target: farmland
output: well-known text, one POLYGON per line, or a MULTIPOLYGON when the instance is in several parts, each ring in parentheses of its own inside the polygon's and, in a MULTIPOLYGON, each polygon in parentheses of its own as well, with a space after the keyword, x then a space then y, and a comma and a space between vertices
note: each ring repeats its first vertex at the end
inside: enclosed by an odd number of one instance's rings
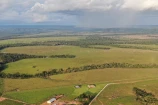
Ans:
MULTIPOLYGON (((13 39, 9 39, 0 41, 1 48, 0 53, 4 54, 4 58, 0 58, 2 63, 4 66, 1 71, 0 91, 3 93, 3 97, 10 99, 18 100, 30 104, 36 104, 38 105, 45 102, 56 95, 65 94, 59 101, 72 101, 79 96, 84 93, 89 92, 96 94, 106 85, 110 83, 117 83, 107 87, 103 91, 92 104, 95 105, 100 105, 100 102, 109 105, 125 104, 126 105, 140 105, 140 102, 135 101, 135 97, 132 90, 133 87, 137 87, 145 89, 150 92, 156 95, 158 91, 156 88, 157 87, 156 83, 158 78, 157 74, 158 74, 157 66, 158 64, 158 54, 157 49, 158 47, 156 39, 148 38, 141 38, 137 40, 124 38, 124 36, 112 36, 114 37, 92 35, 90 36, 72 36, 46 37, 46 36, 34 38, 24 37, 13 39), (61 58, 59 57, 53 58, 50 56, 60 56, 63 55, 75 55, 71 58, 61 58), (94 88, 89 88, 86 86, 90 84, 94 84, 97 86, 94 88), (80 85, 83 87, 77 89, 73 86, 80 85), (3 59, 8 59, 6 63, 4 63, 3 59), (17 60, 13 61, 12 59, 15 57, 17 60), (26 78, 25 75, 32 75, 26 78), (22 56, 17 54, 26 54, 22 56), (35 57, 28 58, 32 55, 35 57), (47 73, 52 70, 51 74, 47 73), (40 58, 36 56, 44 56, 40 58), (106 66, 104 65, 106 62, 106 66), (135 65, 137 66, 130 66, 135 65), (19 74, 21 77, 20 79, 19 74)), ((12 102, 6 100, 1 102, 0 101, 0 105, 7 102, 12 104, 12 102)))
POLYGON ((70 86, 72 85, 63 87, 48 88, 42 89, 30 90, 19 92, 10 92, 5 95, 8 96, 8 97, 24 101, 25 102, 32 104, 33 103, 41 103, 45 101, 46 100, 47 100, 56 94, 63 94, 66 96, 62 99, 65 100, 72 100, 82 93, 87 91, 87 90, 89 91, 94 93, 96 92, 100 92, 98 91, 103 88, 104 84, 100 84, 96 87, 98 88, 92 89, 91 89, 88 90, 88 88, 86 85, 83 85, 83 87, 79 89, 75 89, 74 86, 70 86))
POLYGON ((9 100, 5 99, 7 100, 5 100, 1 102, 0 101, 0 105, 23 105, 23 103, 21 103, 9 100))
POLYGON ((92 48, 83 48, 75 46, 27 46, 25 47, 13 47, 2 50, 2 52, 9 53, 31 54, 33 55, 37 54, 38 55, 45 55, 47 56, 59 54, 69 54, 76 55, 76 58, 70 59, 69 58, 65 59, 53 58, 48 58, 26 59, 11 63, 9 63, 8 62, 7 67, 4 72, 7 73, 14 73, 18 72, 23 73, 28 73, 33 74, 41 72, 45 70, 56 69, 63 68, 65 69, 69 67, 78 67, 86 65, 95 64, 99 64, 115 62, 123 63, 140 64, 148 64, 157 63, 158 61, 158 55, 156 51, 152 51, 148 50, 146 51, 138 49, 133 49, 113 48, 113 46, 110 50, 98 49, 97 50, 92 48), (36 66, 36 68, 33 68, 33 66, 36 66))
POLYGON ((35 38, 24 38, 10 39, 0 41, 0 44, 3 45, 8 44, 23 43, 40 42, 51 41, 62 41, 63 40, 70 41, 82 39, 86 38, 83 36, 75 36, 77 37, 73 36, 68 36, 67 38, 63 37, 49 37, 35 38))
MULTIPOLYGON (((158 97, 157 94, 158 90, 157 89, 158 85, 157 84, 158 80, 151 80, 147 81, 131 83, 125 83, 113 85, 110 86, 105 89, 94 102, 92 105, 100 105, 101 103, 109 105, 115 105, 119 104, 132 105, 141 105, 140 103, 136 101, 136 95, 135 97, 133 90, 132 92, 133 87, 138 87, 142 89, 144 89, 149 92, 151 92, 157 97, 158 97)), ((157 102, 156 105, 158 104, 157 102)))
POLYGON ((99 92, 105 85, 105 84, 113 82, 117 83, 124 82, 130 82, 138 80, 142 80, 155 79, 157 78, 157 73, 158 73, 157 69, 106 69, 102 70, 97 70, 80 72, 76 73, 64 74, 53 76, 52 75, 51 80, 47 79, 34 78, 32 79, 4 79, 5 84, 5 88, 4 86, 6 92, 5 96, 9 97, 10 98, 21 100, 28 103, 40 103, 50 98, 55 94, 60 94, 62 93, 66 95, 67 96, 62 99, 64 100, 70 100, 74 99, 78 95, 87 90, 87 84, 95 83, 97 86, 97 88, 91 89, 90 90, 90 91, 95 92, 99 92), (74 86, 78 84, 83 84, 83 87, 80 89, 75 89, 74 86), (18 92, 16 92, 17 87, 20 91, 18 92), (66 90, 65 91, 65 92, 62 91, 66 90), (42 94, 42 96, 39 95, 42 94), (20 83, 23 82, 22 84, 20 83), (42 85, 45 84, 47 85, 42 85), (67 92, 69 93, 64 93, 67 92), (71 93, 72 95, 69 94, 71 93))

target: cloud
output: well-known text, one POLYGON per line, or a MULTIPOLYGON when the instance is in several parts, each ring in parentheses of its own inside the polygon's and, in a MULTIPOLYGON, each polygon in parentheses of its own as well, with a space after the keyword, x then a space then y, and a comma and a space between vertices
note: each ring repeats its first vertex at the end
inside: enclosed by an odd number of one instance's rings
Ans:
POLYGON ((63 0, 45 0, 45 2, 43 4, 38 2, 31 8, 31 11, 36 12, 52 12, 67 11, 81 10, 94 11, 100 10, 100 11, 104 10, 108 10, 112 8, 113 7, 113 3, 114 3, 118 0, 65 0, 67 1, 63 0))
POLYGON ((51 12, 68 11, 80 10, 91 11, 105 11, 113 9, 120 9, 120 10, 124 9, 128 9, 138 11, 148 10, 149 9, 154 10, 158 10, 158 0, 45 0, 45 2, 44 3, 36 2, 34 6, 31 9, 31 11, 36 12, 51 12))
MULTIPOLYGON (((126 25, 133 23, 134 19, 136 19, 140 16, 137 14, 146 14, 147 17, 151 12, 152 11, 156 11, 156 12, 152 14, 156 15, 154 19, 156 19, 157 14, 158 10, 158 0, 0 0, 0 21, 7 20, 22 20, 31 23, 31 22, 35 22, 36 23, 41 22, 64 23, 69 24, 67 23, 74 24, 78 23, 80 24, 84 24, 88 26, 93 26, 92 22, 96 24, 96 27, 101 26, 106 26, 110 24, 114 26, 114 25, 118 25, 122 24, 126 25)), ((146 17, 141 16, 142 20, 146 17)), ((150 20, 149 17, 148 20, 150 20)))
POLYGON ((158 10, 158 0, 124 0, 124 2, 121 7, 124 9, 130 9, 138 11, 151 10, 158 10))

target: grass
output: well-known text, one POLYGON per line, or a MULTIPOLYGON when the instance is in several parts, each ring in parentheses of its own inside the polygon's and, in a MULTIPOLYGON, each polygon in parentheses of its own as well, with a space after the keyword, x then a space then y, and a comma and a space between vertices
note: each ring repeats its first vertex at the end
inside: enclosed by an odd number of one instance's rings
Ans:
MULTIPOLYGON (((0 80, 0 92, 5 91, 5 96, 11 98, 27 102, 31 104, 39 104, 51 98, 56 94, 65 94, 65 97, 62 98, 62 100, 72 100, 79 95, 87 91, 90 91, 94 93, 98 93, 107 83, 116 82, 127 82, 140 80, 153 79, 158 78, 158 70, 153 68, 147 69, 132 69, 110 68, 112 69, 107 69, 86 71, 66 74, 54 75, 47 79, 40 78, 22 79, 8 79, 0 80), (87 88, 87 84, 96 84, 97 86, 96 88, 90 89, 87 88), (75 89, 74 86, 79 84, 84 85, 79 89, 75 89), (17 93, 16 89, 20 89, 17 93)), ((123 63, 142 64, 156 63, 157 65, 158 59, 158 52, 156 51, 137 49, 131 49, 110 47, 110 50, 99 49, 87 48, 83 48, 75 46, 27 46, 23 47, 13 47, 4 49, 0 52, 7 53, 17 53, 39 55, 48 55, 46 56, 65 54, 76 55, 76 58, 70 59, 71 58, 61 59, 57 58, 31 59, 26 59, 11 63, 7 63, 7 68, 2 72, 9 73, 14 73, 18 72, 23 73, 33 74, 48 70, 55 68, 59 68, 78 67, 86 65, 95 64, 99 64, 115 62, 123 63), (36 65, 36 68, 32 67, 36 65)), ((158 80, 154 80, 150 81, 142 82, 135 83, 112 85, 105 89, 99 97, 92 105, 100 105, 102 101, 104 105, 122 105, 120 104, 128 105, 141 105, 135 101, 135 97, 132 91, 133 86, 140 88, 146 89, 148 91, 154 93, 157 97, 158 90, 158 86, 157 84, 158 80)), ((0 44, 26 43, 47 41, 66 40, 78 40, 84 37, 77 37, 56 37, 34 38, 30 38, 12 39, 1 41, 0 44)), ((157 49, 158 47, 153 45, 154 46, 143 45, 146 47, 157 49)), ((93 45, 96 47, 105 48, 109 46, 103 46, 93 45)), ((8 104, 13 103, 6 100, 8 104)), ((137 46, 136 44, 132 46, 137 46)))
POLYGON ((75 89, 74 86, 61 87, 53 88, 42 89, 30 90, 19 92, 10 92, 6 94, 6 96, 11 98, 16 99, 32 104, 38 104, 50 99, 51 98, 55 95, 58 94, 62 94, 66 95, 61 99, 64 100, 73 100, 78 96, 83 93, 87 91, 89 91, 93 93, 97 93, 98 92, 102 89, 105 84, 97 84, 97 87, 93 89, 88 89, 87 85, 82 86, 80 89, 75 89))
POLYGON ((86 48, 82 48, 75 46, 29 46, 25 47, 19 47, 9 48, 2 50, 2 52, 15 53, 35 54, 40 55, 50 55, 65 54, 69 54, 76 55, 76 58, 72 59, 52 59, 48 58, 42 59, 28 59, 22 60, 15 62, 7 64, 8 68, 3 72, 10 73, 14 73, 18 72, 23 73, 28 73, 32 74, 40 72, 51 69, 58 68, 78 67, 85 65, 96 64, 101 64, 109 62, 131 63, 134 64, 142 64, 157 63, 158 61, 158 52, 154 51, 145 50, 135 49, 112 48, 109 50, 98 49, 86 48), (33 66, 35 66, 38 68, 33 68, 33 66))
MULTIPOLYGON (((153 79, 157 78, 158 70, 156 69, 106 69, 102 70, 96 70, 88 71, 73 73, 57 75, 51 76, 51 79, 34 78, 30 79, 6 79, 4 80, 5 84, 5 96, 9 97, 10 98, 17 99, 25 102, 32 103, 40 103, 45 101, 53 97, 53 95, 58 94, 62 94, 62 93, 66 95, 67 96, 62 99, 65 100, 72 100, 80 94, 86 92, 86 91, 90 91, 94 93, 98 93, 105 85, 106 83, 117 82, 130 82, 140 80, 142 81, 148 79, 153 79), (97 87, 93 89, 88 90, 86 83, 87 84, 97 84, 97 87), (79 89, 75 89, 74 86, 82 83, 83 87, 79 89), (19 92, 15 91, 16 87, 20 90, 19 92)), ((130 100, 130 102, 135 98, 132 96, 128 96, 128 92, 127 91, 123 92, 125 90, 116 90, 116 94, 123 93, 125 96, 118 98, 115 103, 117 102, 121 102, 123 100, 127 102, 130 100), (128 99, 122 97, 127 97, 130 99, 128 99)), ((157 89, 155 86, 157 81, 151 83, 155 83, 153 84, 149 84, 151 87, 149 89, 153 86, 153 88, 157 89)), ((114 88, 110 88, 112 92, 113 90, 115 91, 115 86, 114 88)), ((138 83, 136 84, 145 84, 142 82, 138 83)), ((133 85, 131 87, 126 89, 130 89, 134 86, 133 85)), ((115 92, 114 93, 108 93, 112 95, 115 93, 115 92)), ((118 87, 118 88, 123 89, 122 87, 118 87)), ((144 82, 146 83, 146 84, 151 82, 144 82)), ((110 104, 113 105, 118 105, 116 104, 110 104)), ((134 104, 132 105, 136 105, 138 104, 134 104)), ((117 88, 117 85, 113 85, 116 86, 117 88)), ((139 85, 142 86, 144 85, 139 85)))
POLYGON ((62 40, 67 41, 73 41, 81 39, 84 39, 86 37, 78 36, 64 36, 66 37, 62 36, 64 37, 48 37, 34 38, 22 38, 14 39, 2 40, 0 41, 0 45, 9 44, 24 43, 41 42, 50 41, 64 41, 62 40))
MULTIPOLYGON (((147 81, 134 83, 120 84, 112 85, 108 87, 103 91, 92 105, 100 105, 102 103, 105 105, 120 105, 118 104, 123 105, 121 104, 126 105, 142 105, 134 99, 136 98, 136 97, 132 90, 134 88, 132 87, 137 87, 143 89, 144 89, 148 92, 152 92, 158 99, 158 83, 157 85, 158 80, 149 80, 151 81, 147 81)), ((158 103, 156 104, 154 105, 157 105, 158 103)))
POLYGON ((17 88, 22 91, 25 90, 40 89, 53 87, 57 87, 73 85, 80 84, 88 84, 99 83, 103 83, 121 81, 129 81, 143 79, 153 78, 157 78, 158 70, 156 69, 118 69, 114 68, 116 69, 110 69, 96 70, 86 71, 74 73, 65 74, 55 75, 50 77, 51 79, 34 78, 28 79, 4 79, 5 86, 4 87, 6 92, 8 92, 16 89, 17 88), (46 85, 43 85, 44 84, 46 85))
POLYGON ((1 102, 0 101, 0 105, 23 105, 25 104, 13 101, 7 99, 5 100, 1 102))

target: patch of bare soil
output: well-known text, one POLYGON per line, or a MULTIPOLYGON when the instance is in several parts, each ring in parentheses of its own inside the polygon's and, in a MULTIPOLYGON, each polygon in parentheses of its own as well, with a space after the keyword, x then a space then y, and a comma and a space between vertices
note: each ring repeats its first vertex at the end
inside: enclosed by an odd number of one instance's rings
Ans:
POLYGON ((0 97, 0 102, 4 101, 5 100, 7 99, 3 97, 0 97))

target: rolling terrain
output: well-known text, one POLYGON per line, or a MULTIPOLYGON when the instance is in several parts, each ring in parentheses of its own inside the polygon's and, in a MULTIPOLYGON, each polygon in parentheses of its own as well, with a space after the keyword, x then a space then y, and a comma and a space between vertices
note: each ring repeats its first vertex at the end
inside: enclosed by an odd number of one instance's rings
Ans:
MULTIPOLYGON (((124 35, 110 37, 99 35, 101 36, 94 35, 88 36, 78 36, 70 36, 35 38, 25 38, 2 40, 0 43, 0 53, 5 55, 1 56, 0 57, 2 65, 1 71, 0 92, 6 100, 0 102, 0 105, 3 105, 12 103, 16 105, 21 105, 23 102, 29 104, 42 104, 56 95, 65 94, 59 101, 63 101, 70 102, 77 98, 81 95, 87 92, 92 93, 95 97, 104 87, 104 86, 108 85, 98 96, 92 103, 92 105, 141 105, 141 103, 135 100, 136 97, 132 90, 134 86, 145 90, 154 94, 157 99, 157 96, 158 91, 157 88, 158 75, 158 54, 157 50, 158 46, 157 39, 152 39, 142 38, 135 41, 132 37, 130 40, 125 38, 124 35), (88 88, 88 84, 94 84, 97 86, 94 88, 88 88), (81 88, 75 88, 76 85, 81 85, 81 88), (74 57, 67 56, 72 54, 74 57), (14 57, 18 60, 13 61, 14 57), (15 100, 19 100, 18 104, 15 100), (51 56, 57 56, 54 58, 51 56), (4 62, 5 59, 8 62, 4 62), (35 57, 29 56, 31 55, 35 57)), ((85 103, 82 99, 77 101, 85 103)), ((89 99, 88 103, 92 101, 89 99)))

